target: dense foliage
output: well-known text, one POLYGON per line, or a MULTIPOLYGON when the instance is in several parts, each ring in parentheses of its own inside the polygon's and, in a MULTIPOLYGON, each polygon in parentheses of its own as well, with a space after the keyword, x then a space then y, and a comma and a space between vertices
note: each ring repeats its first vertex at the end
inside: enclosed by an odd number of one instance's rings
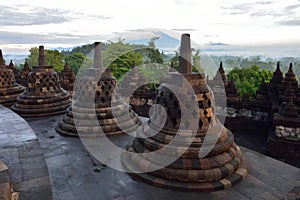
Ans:
MULTIPOLYGON (((159 38, 154 38, 149 41, 148 45, 139 45, 126 43, 120 37, 119 40, 115 42, 102 43, 101 48, 104 67, 108 67, 112 69, 113 75, 119 80, 124 74, 130 70, 133 65, 139 66, 140 65, 153 63, 164 64, 163 53, 158 50, 155 46, 155 41, 159 38)), ((77 47, 70 51, 64 51, 60 52, 57 50, 45 50, 46 65, 53 65, 56 72, 60 72, 63 68, 66 60, 73 71, 77 73, 79 69, 82 65, 90 67, 94 64, 93 63, 92 58, 88 57, 93 50, 95 44, 89 44, 77 47)), ((30 67, 38 65, 38 48, 34 47, 29 50, 28 63, 30 67)), ((149 69, 145 69, 142 70, 150 80, 154 79, 153 74, 156 70, 150 71, 148 70, 154 67, 149 67, 149 69)))
POLYGON ((83 62, 87 59, 82 53, 78 52, 75 53, 67 56, 65 56, 65 59, 68 63, 73 71, 77 74, 78 71, 83 62))
POLYGON ((142 55, 139 53, 134 51, 133 47, 129 44, 122 43, 124 42, 120 40, 117 42, 110 42, 106 49, 102 52, 103 61, 104 65, 112 69, 113 75, 118 79, 120 79, 126 72, 130 70, 133 65, 138 65, 142 64, 142 55))
POLYGON ((249 94, 250 98, 253 98, 259 86, 263 79, 265 82, 269 82, 272 77, 273 72, 266 69, 261 69, 256 65, 254 65, 250 67, 240 68, 235 68, 231 70, 228 74, 228 79, 234 81, 235 84, 241 96, 245 94, 249 94))
MULTIPOLYGON (((62 53, 57 50, 45 50, 45 57, 46 65, 53 65, 55 71, 60 71, 63 69, 64 65, 64 57, 62 53)), ((38 64, 38 51, 39 51, 37 47, 34 47, 29 50, 30 53, 27 61, 30 67, 31 66, 37 66, 38 64)))

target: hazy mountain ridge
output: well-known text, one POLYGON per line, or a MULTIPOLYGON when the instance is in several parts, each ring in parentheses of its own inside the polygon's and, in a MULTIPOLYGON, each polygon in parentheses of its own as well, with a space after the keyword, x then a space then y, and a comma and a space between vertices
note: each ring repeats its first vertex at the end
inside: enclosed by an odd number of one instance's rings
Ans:
MULTIPOLYGON (((249 67, 255 64, 259 66, 260 68, 264 68, 273 71, 275 70, 276 62, 281 61, 282 70, 285 74, 291 61, 295 65, 294 70, 299 76, 300 72, 300 57, 286 56, 282 57, 265 55, 264 53, 260 54, 252 54, 248 55, 243 54, 243 52, 247 52, 247 47, 235 47, 229 44, 221 42, 211 42, 199 47, 203 48, 200 49, 202 57, 209 56, 212 61, 218 66, 221 61, 223 61, 224 68, 227 71, 235 67, 249 67), (231 54, 235 51, 240 52, 239 54, 231 54)), ((153 31, 153 37, 160 37, 155 41, 155 45, 160 51, 164 52, 164 61, 167 62, 174 56, 176 51, 178 52, 179 48, 180 40, 165 33, 160 31, 153 31)), ((61 47, 53 48, 48 48, 48 49, 61 51, 65 56, 78 52, 82 53, 86 56, 92 49, 94 44, 88 44, 84 45, 65 48, 61 47)), ((145 36, 145 38, 141 37, 138 39, 124 40, 125 43, 128 43, 134 46, 134 48, 143 48, 147 46, 151 38, 145 36)), ((23 65, 25 58, 29 55, 14 55, 10 54, 6 55, 4 53, 4 58, 7 64, 12 60, 15 65, 23 65)), ((107 45, 105 44, 100 47, 104 50, 107 45)), ((248 51, 253 53, 253 49, 248 51)))

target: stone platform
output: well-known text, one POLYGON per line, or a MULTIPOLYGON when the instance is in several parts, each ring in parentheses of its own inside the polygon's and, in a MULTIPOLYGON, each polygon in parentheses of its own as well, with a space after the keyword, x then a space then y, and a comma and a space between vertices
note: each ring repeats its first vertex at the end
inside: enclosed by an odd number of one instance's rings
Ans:
MULTIPOLYGON (((79 139, 70 137, 64 137, 56 133, 54 129, 55 123, 62 117, 60 116, 40 119, 31 119, 27 120, 37 134, 41 145, 44 151, 45 158, 51 175, 53 196, 54 200, 118 200, 138 200, 142 199, 149 200, 157 199, 162 200, 166 199, 179 200, 186 199, 190 200, 197 199, 223 199, 238 200, 242 199, 246 200, 251 199, 264 199, 269 200, 284 199, 293 188, 300 185, 300 169, 258 153, 246 148, 241 147, 250 168, 249 173, 245 180, 229 189, 210 193, 194 193, 177 192, 170 190, 162 189, 147 185, 141 182, 134 181, 128 174, 117 171, 107 167, 99 163, 95 164, 79 139)), ((120 136, 110 139, 124 149, 131 139, 128 135, 120 136)), ((243 144, 237 143, 242 146, 243 144)))
POLYGON ((0 158, 7 166, 9 170, 10 181, 15 192, 19 192, 19 200, 48 200, 52 199, 52 194, 51 190, 49 173, 43 153, 43 151, 35 134, 31 128, 25 120, 7 108, 0 105, 0 158))
MULTIPOLYGON (((300 186, 300 169, 261 154, 246 148, 241 147, 250 168, 250 173, 245 180, 229 189, 210 193, 190 193, 180 192, 152 187, 143 183, 134 181, 128 174, 117 171, 107 167, 99 163, 95 164, 79 139, 70 137, 64 137, 58 134, 54 129, 55 124, 63 116, 57 116, 38 119, 27 119, 37 136, 37 138, 28 126, 24 124, 24 120, 8 109, 0 107, 0 160, 3 160, 9 167, 11 179, 14 189, 20 193, 20 199, 33 199, 44 200, 51 199, 51 193, 48 170, 48 168, 51 176, 51 184, 53 200, 136 200, 141 199, 150 200, 157 199, 162 200, 166 199, 179 200, 186 199, 190 200, 197 199, 222 199, 226 200, 255 199, 263 199, 270 200, 283 199, 287 196, 288 192, 293 190, 296 186, 300 186)), ((124 149, 131 139, 129 136, 126 135, 110 139, 124 149)), ((236 142, 242 146, 244 144, 236 142)), ((238 139, 238 135, 234 136, 238 139)))

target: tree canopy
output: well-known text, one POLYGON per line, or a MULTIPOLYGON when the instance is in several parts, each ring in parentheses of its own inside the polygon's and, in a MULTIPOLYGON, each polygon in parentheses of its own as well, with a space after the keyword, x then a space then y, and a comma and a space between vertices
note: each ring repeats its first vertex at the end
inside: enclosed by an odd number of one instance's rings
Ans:
MULTIPOLYGON (((64 57, 62 53, 57 50, 45 50, 45 57, 46 65, 53 65, 55 71, 59 71, 58 72, 62 70, 64 66, 64 57)), ((30 54, 29 54, 27 62, 28 62, 29 66, 37 66, 38 64, 38 57, 39 51, 37 47, 34 47, 29 50, 30 54)))
POLYGON ((68 63, 73 71, 77 74, 78 71, 80 67, 84 61, 86 59, 87 59, 82 53, 78 52, 75 53, 67 56, 66 55, 65 59, 68 63))
POLYGON ((108 67, 112 69, 112 72, 114 76, 118 79, 120 79, 126 72, 130 70, 133 64, 139 65, 142 64, 142 55, 134 50, 134 48, 129 44, 125 43, 124 44, 122 40, 120 40, 116 42, 110 42, 106 49, 102 52, 103 62, 105 67, 108 67))
POLYGON ((245 95, 243 94, 248 94, 252 99, 255 94, 257 89, 262 81, 263 79, 265 82, 269 82, 272 77, 272 72, 266 69, 261 69, 256 65, 254 65, 250 67, 240 68, 235 68, 231 70, 228 74, 228 79, 233 81, 235 84, 241 96, 245 95))

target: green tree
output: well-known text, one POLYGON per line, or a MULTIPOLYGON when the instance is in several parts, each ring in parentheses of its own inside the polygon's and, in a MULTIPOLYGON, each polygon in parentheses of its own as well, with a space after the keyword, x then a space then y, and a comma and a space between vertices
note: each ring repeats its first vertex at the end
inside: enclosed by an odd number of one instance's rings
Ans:
POLYGON ((164 61, 163 56, 164 56, 162 52, 160 52, 160 50, 156 48, 155 41, 159 39, 159 37, 153 37, 155 38, 151 38, 147 46, 144 46, 137 50, 143 57, 144 63, 155 63, 162 64, 164 61))
POLYGON ((62 53, 57 50, 45 50, 45 55, 46 65, 51 65, 53 66, 55 71, 59 72, 63 69, 64 65, 64 57, 62 53))
POLYGON ((200 58, 201 58, 200 54, 200 50, 198 48, 197 50, 193 50, 192 55, 192 63, 193 61, 192 70, 193 72, 204 73, 205 70, 200 66, 200 58))
POLYGON ((119 41, 115 42, 110 42, 107 47, 102 53, 103 58, 104 66, 107 67, 111 68, 114 76, 118 79, 120 79, 126 72, 130 70, 134 62, 137 66, 138 65, 142 64, 142 55, 134 50, 132 46, 128 44, 123 42, 123 40, 119 39, 119 41))
POLYGON ((269 82, 272 77, 272 72, 266 69, 259 70, 261 69, 256 65, 254 65, 250 67, 240 68, 235 68, 230 71, 228 75, 228 80, 233 80, 241 96, 245 94, 248 94, 252 99, 255 94, 259 86, 263 79, 265 82, 269 82))
MULTIPOLYGON (((45 50, 45 57, 46 65, 53 65, 55 71, 59 71, 58 72, 62 70, 64 65, 64 61, 63 63, 64 57, 62 53, 61 53, 57 50, 45 50)), ((36 47, 34 47, 29 50, 28 62, 29 66, 36 66, 38 65, 38 61, 39 49, 36 47)))
POLYGON ((163 62, 163 58, 161 52, 157 49, 156 49, 151 48, 147 49, 147 55, 148 59, 147 59, 146 63, 157 63, 162 64, 163 62))
POLYGON ((173 62, 174 67, 178 72, 179 67, 178 69, 179 65, 179 58, 180 56, 178 51, 175 51, 175 55, 170 59, 170 62, 173 62))
POLYGON ((29 55, 27 60, 28 64, 30 67, 35 66, 39 65, 38 64, 38 59, 39 49, 36 47, 34 47, 29 50, 29 55))
POLYGON ((153 39, 152 37, 148 43, 148 46, 153 49, 155 49, 156 48, 155 43, 156 40, 159 40, 160 37, 153 37, 153 39))
POLYGON ((73 54, 65 57, 65 59, 68 63, 73 71, 77 74, 78 71, 80 67, 87 58, 81 53, 77 53, 77 52, 73 54))

